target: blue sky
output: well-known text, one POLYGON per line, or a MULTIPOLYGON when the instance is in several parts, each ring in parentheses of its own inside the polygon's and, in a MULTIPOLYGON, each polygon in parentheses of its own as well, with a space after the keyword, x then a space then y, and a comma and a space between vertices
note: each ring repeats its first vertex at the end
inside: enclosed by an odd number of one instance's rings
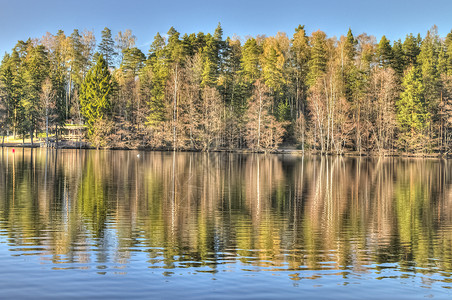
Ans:
POLYGON ((132 0, 121 1, 111 0, 13 0, 0 0, 0 53, 9 52, 18 40, 25 40, 29 37, 41 37, 47 32, 55 33, 61 28, 69 35, 74 28, 93 30, 99 42, 101 30, 106 26, 115 33, 120 30, 131 29, 138 39, 137 45, 146 52, 156 32, 166 33, 172 25, 180 32, 213 32, 217 24, 221 22, 226 37, 235 34, 242 36, 262 34, 273 35, 279 31, 286 32, 290 37, 298 24, 305 24, 308 33, 321 28, 329 36, 345 34, 350 26, 355 35, 364 32, 379 38, 384 34, 391 40, 402 38, 409 32, 424 34, 434 24, 438 25, 440 35, 445 36, 452 28, 452 0, 413 0, 409 1, 383 0, 376 1, 356 0, 319 0, 303 1, 287 0, 259 1, 231 0, 215 1, 188 0, 156 1, 132 0))

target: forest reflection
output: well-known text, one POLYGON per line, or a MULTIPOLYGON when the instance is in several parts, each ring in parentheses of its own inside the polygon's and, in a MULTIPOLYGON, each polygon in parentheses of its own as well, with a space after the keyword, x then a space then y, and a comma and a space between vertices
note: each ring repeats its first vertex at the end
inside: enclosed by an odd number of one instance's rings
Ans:
POLYGON ((300 157, 279 155, 110 151, 19 149, 14 153, 8 148, 0 151, 0 239, 5 241, 12 255, 36 255, 56 268, 125 267, 133 260, 141 260, 147 267, 164 270, 194 268, 199 272, 217 272, 220 265, 233 265, 240 270, 263 271, 338 270, 345 273, 376 272, 385 268, 392 268, 398 272, 439 274, 441 281, 452 282, 452 183, 450 162, 438 160, 385 158, 300 157))

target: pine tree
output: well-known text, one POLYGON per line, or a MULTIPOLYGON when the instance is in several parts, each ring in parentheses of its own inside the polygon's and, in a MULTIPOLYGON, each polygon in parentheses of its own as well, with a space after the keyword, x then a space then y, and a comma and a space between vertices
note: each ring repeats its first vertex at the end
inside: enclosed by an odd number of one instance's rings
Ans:
POLYGON ((182 60, 183 50, 183 46, 180 39, 179 40, 180 34, 180 33, 175 30, 172 26, 168 32, 167 31, 168 37, 168 42, 165 48, 166 55, 168 62, 168 64, 177 63, 179 64, 182 60))
POLYGON ((146 59, 145 55, 143 54, 141 50, 135 47, 131 48, 129 48, 123 49, 123 59, 121 63, 120 67, 125 73, 130 74, 133 76, 137 75, 143 66, 146 59))
POLYGON ((113 92, 113 86, 112 77, 108 68, 107 63, 104 59, 102 53, 98 58, 96 65, 90 69, 84 80, 80 89, 80 99, 81 111, 85 119, 88 129, 89 135, 93 135, 95 124, 105 118, 109 111, 111 104, 110 100, 113 92))
POLYGON ((182 42, 183 52, 184 56, 188 57, 192 57, 196 52, 195 50, 196 44, 196 36, 194 33, 190 34, 191 35, 185 34, 182 38, 182 42))
POLYGON ((75 29, 69 38, 69 53, 70 61, 69 59, 70 75, 72 80, 78 88, 81 84, 83 80, 84 70, 84 66, 87 64, 86 59, 83 55, 84 46, 82 42, 82 37, 77 29, 75 29))
POLYGON ((113 40, 111 31, 109 28, 105 27, 103 31, 101 33, 102 39, 100 44, 99 45, 99 54, 103 55, 108 67, 114 67, 115 60, 117 55, 117 53, 115 50, 115 44, 113 40))

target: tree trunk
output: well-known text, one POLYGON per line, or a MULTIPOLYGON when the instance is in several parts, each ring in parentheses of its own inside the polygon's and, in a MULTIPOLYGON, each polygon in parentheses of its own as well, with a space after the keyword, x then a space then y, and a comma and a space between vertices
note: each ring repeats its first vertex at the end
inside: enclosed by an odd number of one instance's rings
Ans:
POLYGON ((176 151, 176 125, 177 111, 176 113, 177 107, 177 83, 178 77, 177 79, 178 71, 178 67, 176 63, 175 71, 174 88, 173 111, 173 151, 176 151))
POLYGON ((48 147, 48 125, 49 121, 48 114, 48 108, 46 108, 46 147, 48 147))
POLYGON ((258 122, 258 133, 257 148, 260 148, 260 144, 261 128, 261 121, 262 103, 262 96, 260 90, 259 92, 259 105, 258 122))

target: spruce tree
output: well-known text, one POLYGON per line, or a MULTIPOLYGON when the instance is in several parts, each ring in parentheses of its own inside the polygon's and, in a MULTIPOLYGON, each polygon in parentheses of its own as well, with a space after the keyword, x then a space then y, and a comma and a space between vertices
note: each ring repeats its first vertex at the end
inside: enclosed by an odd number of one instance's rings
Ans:
POLYGON ((49 63, 45 47, 41 45, 33 46, 32 43, 28 43, 29 49, 23 65, 24 71, 24 92, 23 96, 20 100, 24 115, 24 119, 22 123, 23 127, 23 133, 30 133, 31 142, 33 143, 33 135, 41 118, 40 109, 40 97, 42 85, 48 74, 49 67, 49 63))
POLYGON ((214 86, 218 75, 218 59, 217 42, 213 36, 207 33, 206 38, 206 45, 203 49, 202 54, 203 62, 203 66, 202 81, 201 83, 202 87, 209 86, 214 86))
POLYGON ((449 33, 448 33, 444 41, 446 50, 445 48, 446 54, 445 53, 446 64, 447 75, 452 75, 452 31, 449 33))
POLYGON ((81 110, 88 128, 89 135, 93 135, 94 126, 97 122, 105 118, 111 106, 110 100, 113 92, 113 86, 112 77, 108 68, 107 63, 104 59, 102 53, 98 58, 96 65, 90 69, 83 82, 80 89, 80 100, 81 110))
POLYGON ((310 39, 311 50, 311 54, 309 62, 308 85, 313 86, 318 78, 326 71, 327 58, 326 39, 326 34, 319 30, 311 34, 312 35, 310 39))
POLYGON ((416 38, 411 32, 409 35, 407 35, 405 40, 403 44, 403 49, 405 57, 405 64, 408 65, 412 65, 410 66, 416 65, 417 61, 417 58, 420 52, 420 37, 416 38))
POLYGON ((259 57, 262 51, 258 45, 256 39, 250 37, 245 43, 242 49, 241 68, 245 79, 248 83, 252 83, 259 78, 260 74, 260 68, 259 57))
POLYGON ((437 111, 440 99, 440 74, 438 71, 438 56, 440 49, 440 45, 439 38, 436 31, 436 27, 433 27, 427 34, 420 48, 420 53, 418 57, 418 62, 421 70, 423 83, 425 91, 425 101, 429 108, 429 112, 434 116, 437 111))
POLYGON ((377 53, 380 66, 384 68, 388 68, 393 60, 393 52, 391 47, 390 42, 386 37, 387 36, 383 35, 378 45, 377 53))
POLYGON ((397 103, 397 117, 401 133, 400 137, 402 147, 408 151, 418 150, 425 142, 423 133, 428 123, 429 115, 424 97, 424 87, 420 70, 416 67, 411 67, 404 76, 402 85, 404 89, 397 103))
POLYGON ((295 99, 296 105, 298 112, 305 112, 307 89, 307 84, 306 79, 309 69, 310 50, 309 41, 305 31, 304 26, 299 25, 295 30, 291 43, 290 54, 291 60, 291 65, 293 69, 293 75, 290 77, 293 82, 295 93, 295 99))
POLYGON ((394 41, 394 43, 392 49, 392 57, 391 66, 397 74, 400 78, 401 76, 402 78, 405 67, 405 64, 403 48, 401 40, 399 39, 398 41, 394 41))
POLYGON ((3 102, 5 113, 4 120, 5 124, 4 128, 8 127, 8 129, 12 128, 11 124, 12 125, 14 121, 14 112, 16 104, 13 97, 14 89, 13 82, 14 84, 14 76, 11 69, 10 60, 10 54, 5 54, 1 63, 0 68, 0 91, 2 96, 0 100, 3 102))
POLYGON ((148 85, 148 90, 150 91, 150 95, 148 98, 149 111, 148 124, 152 126, 156 126, 165 120, 165 92, 166 82, 168 78, 169 71, 165 48, 166 44, 164 38, 158 33, 157 33, 151 46, 149 52, 149 57, 146 63, 145 71, 141 77, 143 85, 148 85))
POLYGON ((346 37, 345 48, 346 49, 344 49, 347 55, 347 57, 349 61, 353 61, 354 58, 356 54, 356 46, 358 42, 354 37, 352 32, 350 28, 349 29, 346 37))

